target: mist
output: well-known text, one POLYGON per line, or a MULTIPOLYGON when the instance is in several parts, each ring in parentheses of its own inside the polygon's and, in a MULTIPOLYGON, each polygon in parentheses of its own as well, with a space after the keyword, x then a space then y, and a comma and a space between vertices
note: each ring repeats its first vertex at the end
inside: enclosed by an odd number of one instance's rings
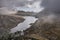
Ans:
POLYGON ((0 7, 5 7, 9 9, 15 10, 18 11, 16 10, 24 11, 29 12, 27 11, 32 12, 37 12, 37 13, 44 9, 41 5, 40 7, 41 1, 42 0, 0 0, 0 7))
MULTIPOLYGON (((36 12, 36 13, 39 13, 40 11, 43 11, 44 12, 44 10, 49 10, 47 11, 49 15, 51 14, 52 15, 52 14, 58 16, 56 15, 58 12, 60 12, 60 6, 59 5, 60 5, 60 0, 0 0, 0 8, 3 8, 3 9, 0 9, 0 10, 5 10, 6 11, 6 13, 9 11, 12 13, 11 11, 15 11, 13 13, 15 12, 16 13, 16 11, 25 11, 25 12, 36 12), (49 12, 52 12, 49 14, 49 12), (53 13, 56 13, 56 14, 53 14, 53 13), (57 13, 56 13, 57 12, 57 13)), ((1 14, 4 13, 1 11, 1 14)), ((44 15, 44 14, 43 15, 44 15)))
POLYGON ((60 0, 42 0, 41 6, 45 7, 45 9, 46 9, 53 12, 60 12, 60 0))

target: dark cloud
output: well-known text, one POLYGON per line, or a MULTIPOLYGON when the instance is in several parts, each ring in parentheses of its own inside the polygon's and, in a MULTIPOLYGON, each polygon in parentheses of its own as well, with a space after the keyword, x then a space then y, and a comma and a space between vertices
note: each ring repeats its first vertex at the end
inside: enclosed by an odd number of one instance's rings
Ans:
POLYGON ((60 0, 0 0, 0 7, 7 7, 12 8, 16 6, 17 7, 19 7, 24 6, 28 4, 32 4, 37 1, 42 1, 42 2, 40 6, 42 6, 51 11, 55 11, 59 12, 60 10, 60 5, 59 7, 60 3, 60 0))
POLYGON ((60 12, 60 0, 42 0, 42 1, 41 5, 47 9, 48 10, 56 12, 60 12))
POLYGON ((0 0, 0 6, 4 7, 8 7, 19 6, 23 6, 27 0, 0 0))
POLYGON ((26 4, 30 3, 31 4, 35 2, 35 1, 39 1, 37 0, 0 0, 0 6, 4 7, 8 7, 17 6, 24 6, 26 4))

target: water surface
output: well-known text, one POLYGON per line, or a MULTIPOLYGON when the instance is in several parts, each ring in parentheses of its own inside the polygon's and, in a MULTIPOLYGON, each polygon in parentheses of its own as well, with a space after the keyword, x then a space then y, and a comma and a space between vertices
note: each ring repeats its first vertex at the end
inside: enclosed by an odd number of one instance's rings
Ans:
POLYGON ((21 31, 25 30, 31 26, 30 24, 35 22, 38 18, 37 18, 30 16, 24 16, 25 20, 24 22, 20 23, 15 27, 11 29, 11 33, 18 32, 16 31, 21 31))

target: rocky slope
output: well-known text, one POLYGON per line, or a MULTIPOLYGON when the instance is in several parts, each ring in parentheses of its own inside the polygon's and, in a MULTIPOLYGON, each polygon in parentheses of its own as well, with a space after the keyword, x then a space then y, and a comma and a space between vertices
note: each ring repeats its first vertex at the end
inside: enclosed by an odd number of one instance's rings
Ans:
POLYGON ((9 30, 14 27, 16 27, 18 23, 20 23, 24 21, 24 18, 19 16, 13 15, 0 15, 0 34, 1 34, 9 30))
MULTIPOLYGON (((7 34, 9 33, 7 32, 6 31, 12 28, 13 27, 14 27, 19 23, 24 21, 25 20, 21 17, 17 15, 0 15, 0 29, 1 31, 0 32, 1 34, 4 33, 2 37, 0 37, 1 40, 3 39, 3 40, 7 39, 5 40, 60 40, 60 17, 59 19, 60 15, 59 17, 60 14, 57 15, 51 12, 50 12, 44 11, 46 12, 42 12, 38 14, 37 15, 38 19, 39 18, 35 23, 31 24, 32 26, 26 30, 24 30, 25 35, 22 35, 21 37, 20 32, 15 33, 11 34, 7 34), (38 15, 39 15, 39 16, 38 17, 38 15)), ((24 13, 25 12, 18 12, 21 13, 21 14, 25 16, 24 13), (22 14, 22 13, 23 13, 24 14, 22 14)))
POLYGON ((46 13, 46 11, 45 11, 45 16, 43 11, 43 13, 40 18, 40 16, 38 16, 39 17, 39 20, 36 21, 29 29, 26 30, 24 32, 25 32, 25 35, 28 35, 29 37, 32 37, 40 40, 39 37, 42 37, 43 39, 46 40, 48 39, 48 40, 60 40, 60 18, 59 17, 60 14, 59 15, 55 15, 54 13, 53 14, 51 12, 49 13, 48 12, 46 13), (39 37, 35 37, 35 36, 39 36, 39 37), (34 35, 36 35, 34 36, 34 35), (47 13, 48 13, 48 14, 47 13), (47 14, 47 15, 46 14, 47 14), (31 35, 32 35, 32 36, 31 35), (44 39, 45 38, 45 39, 44 39))

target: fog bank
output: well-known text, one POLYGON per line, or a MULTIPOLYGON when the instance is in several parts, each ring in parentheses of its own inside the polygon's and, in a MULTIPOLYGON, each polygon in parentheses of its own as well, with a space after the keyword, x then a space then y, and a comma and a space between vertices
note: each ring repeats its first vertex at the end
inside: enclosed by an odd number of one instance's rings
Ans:
POLYGON ((47 10, 55 12, 60 12, 60 0, 42 0, 41 6, 45 7, 47 10))

